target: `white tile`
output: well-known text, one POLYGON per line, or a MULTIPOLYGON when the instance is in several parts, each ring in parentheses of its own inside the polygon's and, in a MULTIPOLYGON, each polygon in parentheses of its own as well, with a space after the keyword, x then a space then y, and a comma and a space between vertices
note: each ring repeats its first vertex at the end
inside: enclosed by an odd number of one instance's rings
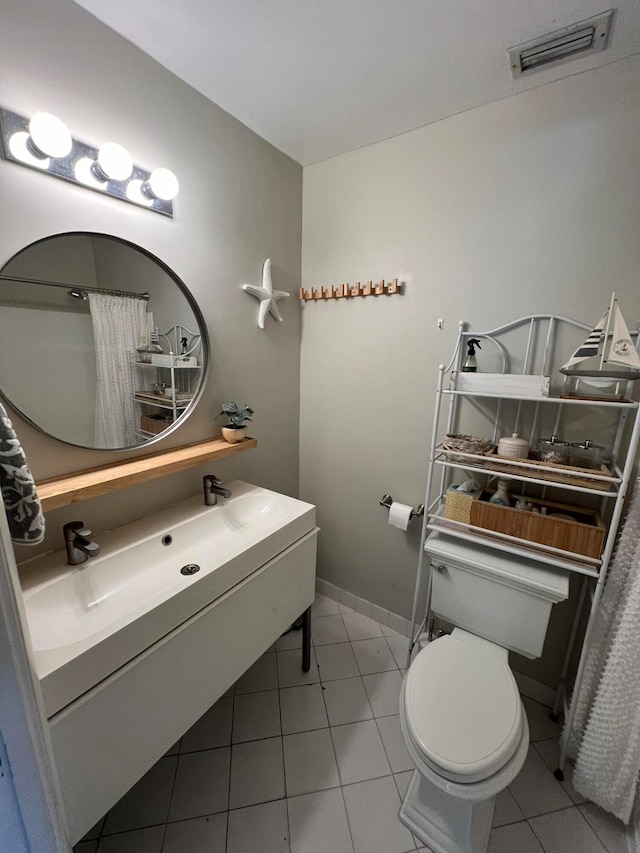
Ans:
MULTIPOLYGON (((545 853, 533 831, 526 821, 495 828, 491 830, 487 853, 545 853)), ((570 848, 564 853, 578 853, 577 849, 570 848)))
POLYGON ((232 749, 230 790, 229 797, 229 808, 236 808, 282 798, 285 794, 282 738, 271 738, 234 745, 232 749))
POLYGON ((383 636, 380 624, 369 617, 359 612, 351 614, 346 614, 342 617, 350 640, 360 640, 383 636))
MULTIPOLYGON (((381 624, 382 632, 384 636, 403 636, 405 635, 399 634, 397 630, 389 626, 389 624, 381 624)), ((389 613, 389 620, 393 614, 389 613)))
POLYGON ((271 690, 235 696, 234 701, 233 727, 232 742, 237 743, 277 736, 281 735, 279 696, 279 690, 271 690))
POLYGON ((283 738, 286 790, 289 797, 339 786, 340 782, 329 728, 284 736, 283 738))
POLYGON ((99 843, 100 853, 160 853, 162 846, 165 827, 161 825, 102 837, 99 843))
POLYGON ((162 849, 162 853, 214 853, 225 853, 227 825, 227 812, 216 814, 168 824, 162 849))
POLYGON ((275 644, 276 651, 282 651, 294 649, 302 649, 302 629, 292 629, 278 638, 275 644))
POLYGON ((362 675, 392 670, 398 668, 395 660, 385 638, 381 637, 372 639, 357 641, 352 643, 353 652, 355 656, 359 670, 362 675))
POLYGON ((567 853, 567 851, 580 851, 580 853, 607 853, 606 849, 576 806, 566 809, 530 819, 530 824, 546 853, 567 853))
POLYGON ((329 724, 321 685, 317 683, 309 685, 303 685, 280 690, 280 705, 283 734, 289 734, 327 727, 329 724))
POLYGON ((316 647, 315 652, 319 670, 319 675, 322 682, 337 679, 358 676, 359 671, 350 642, 332 645, 316 647))
POLYGON ((390 612, 388 626, 395 631, 401 635, 406 636, 409 625, 409 620, 390 612))
POLYGON ((394 777, 398 791, 401 800, 404 799, 407 789, 414 771, 405 771, 394 774, 394 777))
POLYGON ((180 755, 169 813, 169 821, 182 820, 224 811, 228 808, 230 747, 180 755))
POLYGON ((321 594, 330 597, 329 594, 330 589, 333 585, 321 578, 316 577, 316 591, 321 594))
POLYGON ((523 813, 527 818, 572 806, 572 801, 531 744, 524 766, 510 787, 511 792, 523 813))
POLYGON ((496 827, 518 822, 523 820, 524 816, 522 813, 508 787, 497 794, 496 798, 493 822, 493 826, 496 827))
POLYGON ((578 808, 604 845, 609 853, 627 853, 626 833, 628 828, 612 815, 593 803, 588 803, 578 808))
POLYGON ((324 682, 323 687, 324 699, 330 723, 333 726, 372 719, 373 715, 361 676, 324 682))
MULTIPOLYGON (((546 740, 537 741, 534 745, 534 747, 545 763, 550 770, 554 771, 558 768, 560 748, 560 743, 558 738, 554 737, 546 740)), ((588 799, 575 790, 572 784, 573 767, 571 763, 567 761, 564 770, 564 780, 560 783, 574 804, 578 805, 588 802, 588 799)))
POLYGON ((338 614, 340 612, 338 604, 334 599, 322 594, 317 594, 312 606, 312 618, 323 616, 338 614))
POLYGON ((371 616, 372 606, 371 602, 365 599, 355 595, 355 605, 354 609, 359 613, 363 614, 369 617, 371 616))
POLYGON ((391 774, 391 770, 376 723, 372 721, 366 721, 331 728, 331 735, 333 740, 340 777, 343 785, 391 774))
POLYGON ((302 656, 300 650, 280 651, 277 652, 277 668, 279 685, 281 688, 314 683, 318 682, 320 678, 318 671, 315 651, 311 648, 310 661, 310 667, 309 671, 305 673, 302 669, 302 656))
POLYGON ((337 614, 318 617, 311 620, 311 631, 312 641, 315 646, 347 642, 349 638, 346 631, 342 615, 337 614))
POLYGON ((187 732, 180 741, 180 749, 182 753, 227 746, 231 743, 231 731, 233 712, 233 698, 227 697, 218 700, 187 732))
POLYGON ((355 611, 356 607, 356 596, 346 591, 342 591, 340 598, 340 603, 351 610, 355 611))
POLYGON ((291 853, 354 853, 343 797, 341 788, 329 790, 292 798, 287 800, 289 818, 291 853))
POLYGON ((389 611, 377 605, 373 604, 372 607, 371 618, 380 624, 380 626, 384 626, 388 625, 389 615, 389 611))
POLYGON ((108 813, 103 832, 109 834, 164 823, 167 817, 178 757, 164 757, 153 766, 108 813))
POLYGON ((377 719, 377 724, 383 743, 391 769, 395 773, 414 769, 414 765, 407 750, 401 729, 399 715, 388 716, 377 719))
POLYGON ((347 614, 351 614, 355 612, 355 610, 351 607, 349 607, 342 603, 339 603, 339 610, 343 615, 347 614))
POLYGON ((399 713, 399 701, 402 682, 402 676, 398 669, 386 672, 370 674, 362 677, 373 712, 376 717, 395 715, 399 713))
POLYGON ((559 722, 554 722, 550 718, 551 709, 525 696, 522 696, 522 701, 526 711, 529 725, 530 735, 530 741, 533 743, 537 741, 555 737, 559 738, 561 734, 562 728, 559 722))
POLYGON ((265 653, 246 671, 236 683, 235 690, 235 695, 274 689, 278 687, 278 679, 275 653, 265 653))
MULTIPOLYGON (((261 853, 289 853, 289 831, 286 799, 275 801, 247 807, 229 812, 228 835, 226 853, 250 853, 255 850, 261 853)), ((185 848, 181 853, 192 853, 191 848, 185 848)), ((223 847, 220 853, 224 853, 223 847)))
POLYGON ((345 786, 343 791, 347 813, 351 830, 355 853, 404 853, 415 850, 413 836, 400 822, 398 816, 400 800, 393 777, 386 777, 345 786))
POLYGON ((407 657, 410 643, 409 638, 401 635, 385 637, 390 648, 398 667, 405 667, 407 662, 407 657))

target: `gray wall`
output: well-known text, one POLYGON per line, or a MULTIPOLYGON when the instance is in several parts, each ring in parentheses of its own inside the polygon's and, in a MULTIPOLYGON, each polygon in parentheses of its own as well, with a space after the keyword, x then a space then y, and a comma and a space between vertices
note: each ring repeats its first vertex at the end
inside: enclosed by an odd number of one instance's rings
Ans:
MULTIPOLYGON (((418 527, 407 534, 388 526, 386 512, 377 505, 383 493, 414 506, 423 500, 438 364, 450 360, 459 319, 482 331, 531 313, 557 313, 595 324, 615 288, 630 325, 640 317, 640 206, 640 56, 521 94, 304 169, 303 207, 303 283, 304 287, 397 277, 407 282, 405 295, 303 304, 301 380, 301 497, 317 504, 320 528, 318 574, 329 581, 406 617, 410 611, 418 548, 418 527), (437 318, 445 318, 445 329, 437 331, 437 318)), ((550 632, 546 660, 522 668, 551 685, 555 682, 569 611, 559 607, 553 617, 560 626, 550 632)))
MULTIPOLYGON (((247 401, 257 412, 251 432, 260 441, 257 449, 217 464, 214 471, 224 479, 243 478, 292 495, 298 491, 298 433, 300 312, 297 298, 281 302, 284 324, 268 320, 265 331, 257 330, 257 301, 240 290, 243 282, 259 284, 264 258, 271 257, 274 287, 296 294, 300 279, 302 169, 296 164, 68 0, 5 0, 2 7, 0 105, 27 116, 39 110, 50 111, 62 118, 77 138, 96 145, 111 139, 123 144, 137 162, 148 168, 163 165, 173 170, 181 181, 173 220, 0 159, 0 265, 28 243, 54 233, 77 230, 111 233, 138 244, 166 262, 186 284, 202 309, 211 339, 212 361, 206 392, 184 427, 152 448, 156 450, 208 438, 219 432, 221 421, 213 422, 223 400, 247 401)), ((197 492, 206 466, 49 514, 46 548, 60 548, 62 522, 78 517, 97 532, 197 492)), ((79 450, 47 438, 10 412, 35 476, 42 479, 136 456, 136 452, 110 453, 79 450)), ((18 560, 33 553, 19 547, 18 560)), ((56 379, 64 401, 64 382, 56 379)))

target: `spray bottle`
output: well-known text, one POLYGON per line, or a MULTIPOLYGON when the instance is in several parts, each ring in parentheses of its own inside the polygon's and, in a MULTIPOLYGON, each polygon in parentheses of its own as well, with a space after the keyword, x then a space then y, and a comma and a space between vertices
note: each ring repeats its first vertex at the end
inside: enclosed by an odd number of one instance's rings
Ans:
POLYGON ((467 356, 461 370, 464 372, 477 372, 477 364, 475 356, 475 347, 481 350, 481 345, 479 339, 472 338, 467 342, 468 350, 467 356))

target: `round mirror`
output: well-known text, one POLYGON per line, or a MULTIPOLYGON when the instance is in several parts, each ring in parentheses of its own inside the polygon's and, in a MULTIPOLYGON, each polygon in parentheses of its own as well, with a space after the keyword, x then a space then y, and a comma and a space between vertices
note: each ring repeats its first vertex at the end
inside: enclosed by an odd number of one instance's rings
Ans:
POLYGON ((76 232, 47 237, 20 250, 0 271, 0 395, 33 425, 56 439, 84 448, 118 450, 149 444, 177 427, 193 409, 203 389, 208 353, 207 331, 200 310, 184 285, 165 264, 148 252, 124 240, 101 234, 76 232))

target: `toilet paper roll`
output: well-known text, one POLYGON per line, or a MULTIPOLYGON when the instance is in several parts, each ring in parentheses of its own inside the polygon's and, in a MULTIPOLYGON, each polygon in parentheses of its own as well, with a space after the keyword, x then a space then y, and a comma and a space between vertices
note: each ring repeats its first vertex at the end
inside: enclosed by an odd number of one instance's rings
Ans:
POLYGON ((412 507, 395 501, 391 503, 389 511, 389 524, 403 530, 407 530, 411 515, 412 507))

